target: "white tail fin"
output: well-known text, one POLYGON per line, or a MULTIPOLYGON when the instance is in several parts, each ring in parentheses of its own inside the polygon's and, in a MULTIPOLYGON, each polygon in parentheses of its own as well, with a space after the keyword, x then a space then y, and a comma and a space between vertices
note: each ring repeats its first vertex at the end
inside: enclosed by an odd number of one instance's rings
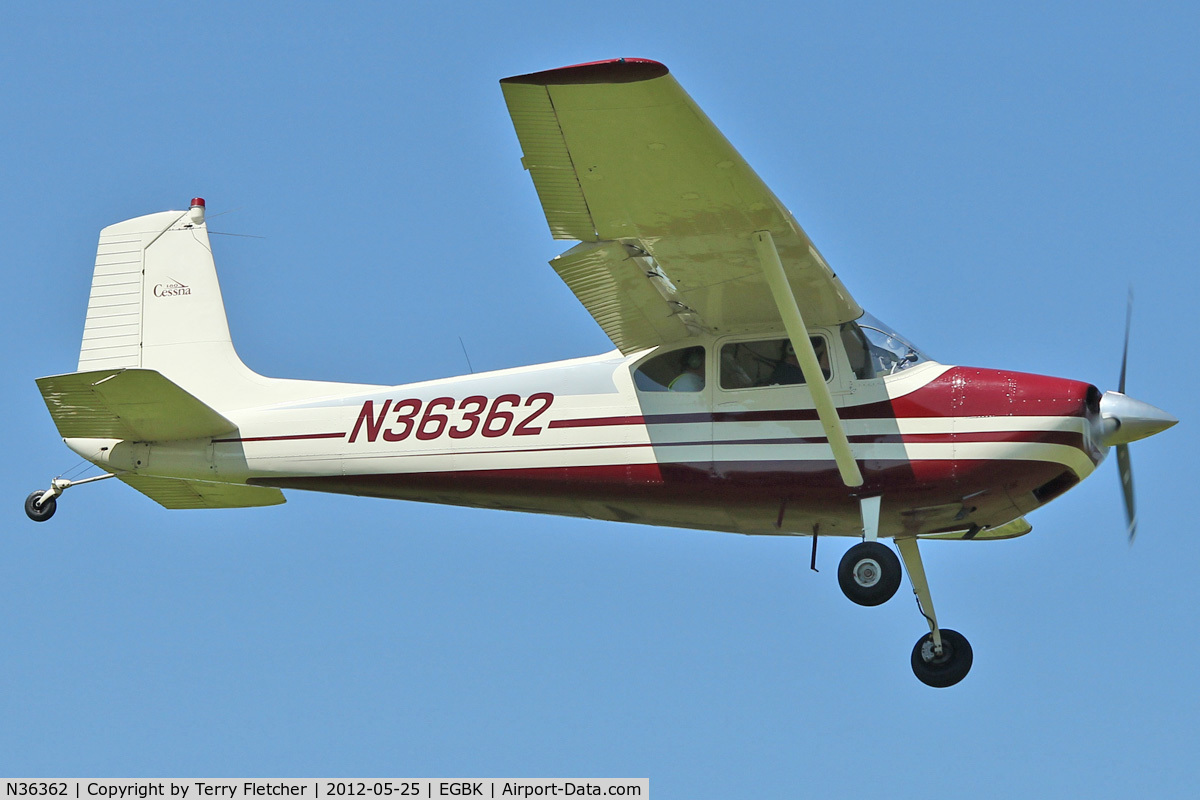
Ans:
POLYGON ((191 391, 248 377, 249 371, 241 362, 232 345, 204 217, 203 199, 195 199, 189 211, 169 211, 136 218, 107 227, 101 231, 78 368, 79 372, 115 368, 143 368, 156 370, 175 383, 191 391))
POLYGON ((265 378, 247 369, 238 356, 232 343, 204 217, 204 201, 196 197, 189 211, 168 211, 135 218, 105 228, 101 231, 78 368, 80 372, 128 368, 153 369, 215 409, 234 409, 324 395, 349 388, 345 385, 265 378))

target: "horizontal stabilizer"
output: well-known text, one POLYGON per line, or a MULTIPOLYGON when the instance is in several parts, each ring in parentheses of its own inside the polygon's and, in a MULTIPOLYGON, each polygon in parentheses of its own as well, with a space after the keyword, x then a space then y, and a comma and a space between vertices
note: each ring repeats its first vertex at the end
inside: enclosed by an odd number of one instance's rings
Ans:
POLYGON ((1015 538, 1026 534, 1032 531, 1032 526, 1022 517, 999 526, 980 530, 974 529, 920 536, 921 539, 961 540, 997 540, 1015 538), (976 531, 972 535, 972 530, 976 531))
POLYGON ((283 504, 286 500, 281 490, 273 488, 143 476, 130 473, 120 474, 115 477, 169 509, 240 508, 283 504))
POLYGON ((156 371, 145 369, 108 369, 39 378, 37 383, 62 438, 103 438, 142 442, 191 439, 217 436, 235 431, 237 427, 222 415, 156 371))

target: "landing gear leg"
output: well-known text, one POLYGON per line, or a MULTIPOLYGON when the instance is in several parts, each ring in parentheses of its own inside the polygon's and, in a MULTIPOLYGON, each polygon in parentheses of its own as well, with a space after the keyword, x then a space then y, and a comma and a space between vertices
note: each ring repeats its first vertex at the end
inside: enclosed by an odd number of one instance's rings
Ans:
POLYGON ((921 613, 929 624, 930 632, 919 639, 914 648, 911 661, 914 673, 918 679, 927 685, 939 688, 949 687, 959 682, 969 673, 973 660, 973 652, 967 639, 955 631, 938 627, 929 588, 915 537, 896 538, 896 543, 913 587, 921 613))
POLYGON ((68 488, 114 477, 112 473, 99 476, 75 481, 58 478, 53 479, 50 489, 36 491, 30 494, 25 501, 25 512, 30 519, 37 522, 43 522, 49 520, 56 512, 57 498, 68 488))

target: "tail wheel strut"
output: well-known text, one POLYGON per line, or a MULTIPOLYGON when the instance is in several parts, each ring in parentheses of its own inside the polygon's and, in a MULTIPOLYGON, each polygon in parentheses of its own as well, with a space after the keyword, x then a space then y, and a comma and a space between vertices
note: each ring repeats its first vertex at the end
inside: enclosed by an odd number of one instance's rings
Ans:
POLYGON ((36 491, 27 496, 24 506, 25 512, 30 519, 37 522, 43 522, 48 520, 55 514, 57 503, 57 498, 68 488, 114 477, 112 473, 74 481, 61 478, 54 478, 49 489, 36 491))

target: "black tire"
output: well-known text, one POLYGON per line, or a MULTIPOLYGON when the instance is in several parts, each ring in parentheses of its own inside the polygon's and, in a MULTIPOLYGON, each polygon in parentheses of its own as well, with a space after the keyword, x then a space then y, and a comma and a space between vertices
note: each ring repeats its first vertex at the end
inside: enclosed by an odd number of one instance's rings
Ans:
POLYGON ((46 491, 40 490, 32 493, 26 498, 25 505, 25 512, 30 519, 37 522, 43 522, 50 519, 54 514, 56 510, 56 499, 52 497, 48 499, 40 505, 37 503, 46 491))
POLYGON ((884 544, 876 541, 856 544, 848 550, 839 563, 838 572, 839 585, 848 599, 862 606, 874 606, 882 604, 893 597, 900 585, 902 577, 900 561, 894 552, 884 544))
POLYGON ((955 631, 944 628, 940 630, 943 647, 942 657, 934 657, 933 652, 932 632, 920 638, 914 647, 911 660, 914 673, 921 682, 934 688, 945 688, 957 684, 968 674, 973 662, 973 651, 967 639, 961 634, 955 631))

